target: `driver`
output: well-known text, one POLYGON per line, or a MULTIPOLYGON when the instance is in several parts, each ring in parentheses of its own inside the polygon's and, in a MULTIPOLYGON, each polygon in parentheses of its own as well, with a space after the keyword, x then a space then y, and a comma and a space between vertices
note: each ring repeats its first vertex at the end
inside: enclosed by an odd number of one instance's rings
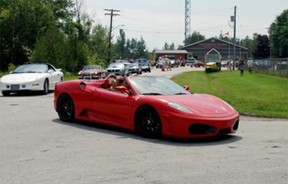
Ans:
POLYGON ((120 86, 124 84, 124 78, 121 76, 117 76, 113 73, 109 74, 105 79, 104 84, 105 88, 112 90, 116 90, 114 89, 118 86, 120 86))

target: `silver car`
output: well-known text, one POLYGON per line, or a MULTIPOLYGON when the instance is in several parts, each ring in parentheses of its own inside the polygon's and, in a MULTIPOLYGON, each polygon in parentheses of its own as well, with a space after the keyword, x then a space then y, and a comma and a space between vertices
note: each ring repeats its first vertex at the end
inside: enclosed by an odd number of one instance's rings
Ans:
POLYGON ((106 74, 108 75, 112 73, 116 74, 117 75, 125 76, 129 76, 129 68, 128 64, 124 63, 112 63, 107 67, 109 68, 106 68, 107 73, 106 74))

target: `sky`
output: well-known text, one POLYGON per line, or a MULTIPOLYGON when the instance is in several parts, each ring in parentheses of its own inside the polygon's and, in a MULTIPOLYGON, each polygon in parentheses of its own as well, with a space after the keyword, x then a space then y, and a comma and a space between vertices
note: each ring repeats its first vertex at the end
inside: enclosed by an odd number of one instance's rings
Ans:
MULTIPOLYGON (((185 0, 80 0, 82 3, 82 11, 89 14, 93 19, 95 24, 101 24, 109 29, 110 23, 110 16, 106 15, 107 11, 103 9, 110 9, 119 10, 119 16, 113 16, 113 42, 119 35, 119 29, 123 29, 127 39, 135 39, 140 40, 141 36, 145 41, 147 49, 151 51, 154 49, 162 49, 165 43, 172 44, 173 42, 175 46, 183 45, 185 28, 185 0)), ((243 39, 247 36, 252 37, 254 33, 264 35, 268 35, 268 28, 284 10, 288 10, 288 0, 191 0, 191 34, 195 31, 205 36, 206 39, 220 35, 229 32, 229 37, 233 37, 233 22, 230 21, 230 17, 234 15, 234 8, 236 5, 236 38, 243 39)))

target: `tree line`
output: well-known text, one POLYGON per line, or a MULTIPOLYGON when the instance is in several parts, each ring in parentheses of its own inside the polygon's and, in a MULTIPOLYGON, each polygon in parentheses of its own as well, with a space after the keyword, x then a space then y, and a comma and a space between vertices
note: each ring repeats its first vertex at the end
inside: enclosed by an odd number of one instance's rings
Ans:
MULTIPOLYGON (((36 63, 50 63, 69 72, 78 72, 84 65, 91 64, 98 64, 103 66, 107 66, 109 36, 107 28, 99 23, 95 23, 89 15, 81 13, 82 5, 82 0, 16 0, 10 1, 4 0, 0 0, 0 70, 5 71, 11 64, 16 66, 27 62, 36 63)), ((117 39, 117 43, 113 43, 111 48, 112 58, 127 58, 148 57, 148 53, 143 37, 139 40, 135 39, 126 39, 124 30, 120 30, 120 35, 117 39)))
MULTIPOLYGON (((82 12, 82 0, 77 0, 0 0, 0 71, 7 71, 10 65, 15 66, 28 62, 35 63, 50 63, 54 65, 58 68, 62 68, 64 71, 75 72, 79 71, 84 65, 91 64, 98 64, 105 67, 109 63, 108 59, 109 29, 101 24, 94 21, 89 15, 82 12)), ((267 50, 273 50, 273 57, 288 57, 288 34, 288 12, 284 11, 270 26, 269 36, 255 34, 253 38, 246 37, 245 39, 239 41, 241 45, 247 47, 252 57, 267 57, 267 50), (271 43, 273 49, 270 49, 271 43)), ((111 59, 128 58, 138 58, 142 57, 152 59, 152 56, 146 47, 145 41, 142 37, 138 40, 134 38, 127 40, 124 30, 120 29, 116 42, 111 44, 111 59)), ((184 44, 189 44, 206 38, 198 32, 194 32, 187 40, 184 40, 184 44)), ((170 45, 165 43, 162 49, 176 49, 173 43, 170 45)), ((224 37, 220 39, 230 39, 224 37)))

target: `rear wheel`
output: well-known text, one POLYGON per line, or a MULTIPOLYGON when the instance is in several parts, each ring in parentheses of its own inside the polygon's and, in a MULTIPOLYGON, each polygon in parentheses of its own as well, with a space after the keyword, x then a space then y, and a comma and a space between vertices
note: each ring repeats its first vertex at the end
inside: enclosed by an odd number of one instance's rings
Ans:
POLYGON ((162 136, 162 129, 161 120, 157 112, 154 108, 147 106, 143 107, 142 107, 137 111, 135 121, 135 126, 136 132, 140 133, 142 136, 147 137, 158 138, 162 136))
POLYGON ((57 105, 57 110, 59 118, 63 121, 73 121, 75 116, 75 108, 74 103, 71 97, 67 94, 63 94, 58 98, 57 105))

